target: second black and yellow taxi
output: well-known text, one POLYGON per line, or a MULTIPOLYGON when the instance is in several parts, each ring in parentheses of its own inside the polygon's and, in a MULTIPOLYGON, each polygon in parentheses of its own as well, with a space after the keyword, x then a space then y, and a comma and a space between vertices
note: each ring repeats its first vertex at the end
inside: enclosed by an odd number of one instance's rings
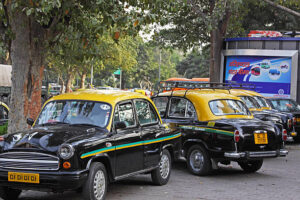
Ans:
MULTIPOLYGON (((180 130, 182 134, 182 156, 186 159, 189 170, 193 173, 199 175, 207 175, 219 163, 228 164, 232 161, 237 161, 240 166, 247 172, 253 172, 258 170, 262 166, 264 158, 283 156, 287 155, 288 151, 284 149, 284 141, 286 138, 286 132, 283 128, 282 131, 271 122, 264 121, 254 118, 243 102, 238 97, 228 94, 217 92, 213 89, 194 89, 179 90, 161 93, 154 97, 153 100, 164 122, 170 125, 171 128, 180 130)), ((171 85, 168 85, 169 90, 171 85)), ((173 87, 178 88, 178 85, 173 87)))

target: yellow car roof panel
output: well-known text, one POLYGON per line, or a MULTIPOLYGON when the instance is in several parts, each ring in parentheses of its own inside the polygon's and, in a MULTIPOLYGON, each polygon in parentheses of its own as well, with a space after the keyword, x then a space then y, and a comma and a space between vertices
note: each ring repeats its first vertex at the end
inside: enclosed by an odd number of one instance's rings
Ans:
MULTIPOLYGON (((209 89, 197 89, 195 90, 188 90, 186 93, 186 90, 181 90, 173 91, 172 97, 173 96, 182 97, 186 94, 186 98, 190 100, 193 104, 195 107, 199 121, 206 121, 222 119, 227 118, 246 118, 251 119, 254 117, 251 115, 248 116, 244 115, 225 115, 217 116, 213 114, 210 108, 209 103, 209 102, 213 100, 224 99, 240 100, 240 98, 226 93, 221 92, 217 92, 217 90, 209 89)), ((171 92, 166 92, 165 93, 161 93, 157 96, 171 96, 171 92)))
POLYGON ((50 99, 50 101, 55 100, 82 100, 97 101, 111 103, 109 104, 115 105, 117 102, 125 100, 140 98, 142 99, 146 99, 150 100, 148 97, 139 93, 119 90, 105 90, 85 89, 87 90, 82 90, 70 93, 62 94, 54 97, 50 99))

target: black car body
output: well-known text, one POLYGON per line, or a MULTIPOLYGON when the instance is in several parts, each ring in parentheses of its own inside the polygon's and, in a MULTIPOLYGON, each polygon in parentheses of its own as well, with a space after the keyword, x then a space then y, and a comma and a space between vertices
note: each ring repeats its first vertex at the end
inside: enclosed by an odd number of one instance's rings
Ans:
POLYGON ((282 133, 277 126, 272 123, 259 120, 254 118, 250 112, 239 98, 229 94, 222 93, 209 89, 194 89, 192 90, 184 90, 161 93, 154 97, 153 100, 164 122, 169 123, 172 128, 181 130, 182 136, 182 156, 186 159, 189 170, 193 173, 199 175, 207 175, 218 162, 228 164, 232 161, 237 161, 245 171, 253 172, 259 169, 263 162, 263 158, 282 156, 288 155, 284 147, 283 136, 286 137, 286 132, 282 133))
MULTIPOLYGON (((167 183, 170 175, 171 157, 177 154, 181 134, 177 132, 171 132, 162 122, 153 103, 147 96, 136 93, 119 91, 106 91, 86 90, 57 96, 48 101, 41 112, 32 129, 12 134, 8 134, 1 138, 0 147, 0 196, 5 199, 16 199, 21 190, 25 189, 58 191, 82 189, 84 199, 103 199, 106 193, 107 183, 140 173, 150 172, 155 184, 162 185, 167 183)), ((32 124, 32 120, 27 121, 32 124)))
POLYGON ((288 136, 287 141, 291 141, 295 140, 293 139, 297 134, 295 130, 295 128, 293 124, 293 117, 292 115, 288 113, 280 112, 271 108, 268 104, 267 100, 258 93, 257 92, 241 89, 231 89, 229 90, 221 90, 231 94, 232 94, 241 98, 252 113, 254 117, 260 119, 264 121, 270 121, 274 123, 275 124, 280 124, 279 129, 281 125, 287 132, 288 136))
POLYGON ((297 102, 292 99, 280 98, 269 98, 268 101, 272 108, 277 111, 283 113, 292 117, 292 121, 296 134, 294 137, 295 140, 300 141, 300 106, 297 102))

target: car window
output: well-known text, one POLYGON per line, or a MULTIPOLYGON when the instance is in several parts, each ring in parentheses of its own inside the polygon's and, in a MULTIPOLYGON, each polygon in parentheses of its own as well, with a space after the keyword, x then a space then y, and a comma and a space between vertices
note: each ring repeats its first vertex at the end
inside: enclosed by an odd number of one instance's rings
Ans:
POLYGON ((188 118, 196 118, 196 112, 194 107, 192 103, 186 99, 182 98, 172 98, 170 103, 169 116, 171 117, 188 118))
POLYGON ((168 97, 156 97, 158 98, 154 98, 153 101, 161 117, 165 116, 167 105, 168 101, 168 97))
POLYGON ((119 105, 115 112, 114 119, 115 121, 113 122, 125 122, 127 128, 128 127, 135 126, 136 124, 136 123, 133 110, 133 106, 131 102, 127 102, 119 105))
POLYGON ((151 107, 149 102, 142 100, 137 100, 139 101, 135 101, 135 105, 138 119, 140 124, 143 125, 143 124, 156 123, 158 121, 158 117, 155 110, 151 107))
POLYGON ((80 124, 86 124, 93 125, 101 127, 106 127, 108 123, 110 116, 111 110, 111 106, 106 103, 89 101, 69 100, 61 100, 59 101, 52 101, 47 104, 43 109, 36 122, 36 125, 40 125, 52 123, 57 123, 80 124))
POLYGON ((258 104, 254 98, 249 96, 240 96, 240 97, 244 103, 245 103, 248 108, 260 108, 259 104, 258 104))
POLYGON ((261 107, 269 107, 266 101, 263 97, 255 96, 252 97, 257 101, 257 102, 260 106, 261 107))
POLYGON ((289 99, 276 99, 274 100, 270 100, 270 101, 274 107, 276 109, 283 112, 287 112, 300 111, 300 107, 298 103, 289 99))
POLYGON ((8 111, 4 106, 0 105, 0 119, 8 119, 8 111))
POLYGON ((214 100, 209 102, 209 105, 211 110, 213 114, 218 116, 223 115, 250 115, 249 111, 247 109, 244 104, 240 101, 228 99, 223 99, 219 100, 214 100))

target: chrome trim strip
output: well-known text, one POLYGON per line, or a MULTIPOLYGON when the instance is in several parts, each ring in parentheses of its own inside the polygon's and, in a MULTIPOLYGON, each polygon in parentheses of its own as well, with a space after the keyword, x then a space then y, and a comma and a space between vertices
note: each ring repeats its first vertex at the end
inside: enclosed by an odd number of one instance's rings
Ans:
POLYGON ((119 180, 122 179, 135 175, 142 173, 148 172, 153 170, 157 168, 159 166, 154 166, 156 167, 153 167, 146 169, 131 173, 115 177, 115 180, 119 180))
POLYGON ((45 164, 43 163, 48 164, 52 164, 50 163, 54 164, 58 164, 58 161, 50 161, 34 160, 28 160, 14 159, 10 159, 0 158, 0 162, 3 161, 11 162, 15 162, 30 163, 38 163, 45 164))
POLYGON ((50 154, 41 153, 35 152, 5 152, 7 153, 2 153, 1 152, 0 157, 3 155, 10 154, 16 155, 14 154, 26 154, 26 155, 30 154, 34 154, 46 156, 51 157, 57 159, 59 158, 50 154))

